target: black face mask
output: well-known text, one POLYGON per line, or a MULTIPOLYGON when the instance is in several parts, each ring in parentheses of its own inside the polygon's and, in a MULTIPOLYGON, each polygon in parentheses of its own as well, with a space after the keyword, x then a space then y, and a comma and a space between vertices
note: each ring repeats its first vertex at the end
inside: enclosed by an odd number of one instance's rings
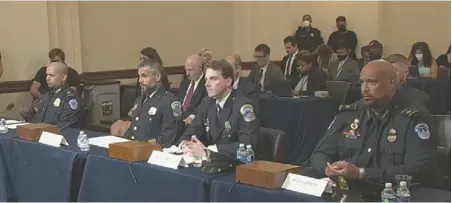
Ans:
POLYGON ((382 56, 378 54, 369 54, 369 60, 371 61, 381 59, 382 56))
POLYGON ((348 55, 337 55, 337 58, 342 61, 343 60, 345 60, 347 56, 348 55))
POLYGON ((344 26, 338 26, 338 30, 341 32, 345 32, 346 31, 346 27, 344 26))

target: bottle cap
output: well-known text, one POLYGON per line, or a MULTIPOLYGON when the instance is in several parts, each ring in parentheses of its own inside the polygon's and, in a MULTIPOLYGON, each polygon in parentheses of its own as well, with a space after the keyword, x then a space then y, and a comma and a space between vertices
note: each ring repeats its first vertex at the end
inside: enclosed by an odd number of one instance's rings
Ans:
POLYGON ((84 131, 80 131, 80 134, 84 134, 84 131))
POLYGON ((387 188, 391 188, 392 187, 392 183, 388 182, 386 183, 385 184, 386 189, 387 188))
POLYGON ((246 146, 242 143, 238 145, 240 146, 238 147, 242 147, 242 148, 246 146))
POLYGON ((246 147, 247 149, 251 149, 253 147, 251 145, 247 145, 246 147))
POLYGON ((400 186, 405 187, 406 187, 406 181, 400 181, 400 186))

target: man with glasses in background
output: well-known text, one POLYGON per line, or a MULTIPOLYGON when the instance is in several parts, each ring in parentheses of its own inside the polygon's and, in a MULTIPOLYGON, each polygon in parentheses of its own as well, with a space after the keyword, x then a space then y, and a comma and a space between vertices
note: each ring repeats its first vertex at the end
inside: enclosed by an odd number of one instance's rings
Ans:
POLYGON ((254 58, 256 61, 256 66, 255 64, 248 76, 248 78, 256 84, 260 86, 260 91, 265 91, 273 80, 284 80, 284 76, 280 68, 275 64, 270 62, 269 58, 270 54, 270 47, 265 44, 259 44, 255 49, 254 58))

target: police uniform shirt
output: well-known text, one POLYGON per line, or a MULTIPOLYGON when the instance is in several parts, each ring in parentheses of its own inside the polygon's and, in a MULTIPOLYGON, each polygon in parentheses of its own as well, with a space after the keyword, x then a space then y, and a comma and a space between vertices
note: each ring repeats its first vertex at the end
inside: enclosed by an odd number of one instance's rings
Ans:
POLYGON ((259 132, 259 120, 256 116, 253 101, 243 96, 236 96, 233 90, 228 97, 223 101, 218 102, 210 98, 203 100, 202 105, 203 109, 199 110, 195 119, 191 125, 186 130, 181 140, 190 140, 192 135, 196 135, 211 151, 220 153, 232 159, 235 159, 237 150, 240 142, 246 145, 252 145, 253 149, 256 150, 258 134, 259 132), (218 108, 219 105, 221 109, 218 108))
POLYGON ((435 184, 437 179, 433 178, 437 172, 437 164, 435 160, 437 141, 435 132, 431 129, 432 123, 430 116, 423 107, 416 103, 412 103, 406 96, 399 92, 397 92, 387 109, 387 110, 377 115, 360 100, 351 105, 340 106, 339 113, 328 129, 324 139, 319 143, 318 148, 314 153, 310 163, 318 172, 323 174, 327 166, 327 162, 333 163, 340 160, 346 161, 354 164, 358 167, 366 169, 363 179, 378 183, 394 182, 396 175, 402 174, 412 176, 412 183, 419 182, 427 184, 435 184))
POLYGON ((79 100, 76 96, 74 90, 66 85, 60 88, 51 90, 47 92, 47 93, 40 97, 38 107, 33 110, 37 111, 32 120, 33 123, 45 123, 49 124, 56 125, 61 128, 65 128, 68 127, 76 122, 79 115, 79 111, 81 106, 79 100))
POLYGON ((299 27, 299 28, 296 32, 295 36, 297 37, 298 41, 298 46, 299 50, 307 50, 312 53, 319 45, 324 44, 323 35, 322 37, 321 31, 316 28, 310 27, 310 29, 301 27, 299 27))
POLYGON ((162 144, 162 147, 169 147, 176 140, 177 126, 177 119, 181 116, 182 110, 181 104, 173 94, 168 92, 162 87, 158 87, 157 89, 151 90, 148 94, 144 94, 135 100, 132 110, 132 119, 131 124, 124 137, 134 140, 138 140, 162 144))

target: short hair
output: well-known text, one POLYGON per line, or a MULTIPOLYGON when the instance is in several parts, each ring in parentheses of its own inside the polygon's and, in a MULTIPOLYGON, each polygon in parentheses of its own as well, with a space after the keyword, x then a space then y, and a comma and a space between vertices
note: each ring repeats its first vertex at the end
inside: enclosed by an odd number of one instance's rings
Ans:
POLYGON ((51 66, 54 67, 55 72, 61 74, 66 74, 66 76, 69 72, 69 69, 67 65, 65 63, 58 61, 54 61, 52 62, 47 66, 51 66))
POLYGON ((302 61, 309 64, 314 64, 316 60, 313 54, 312 54, 308 51, 303 51, 299 52, 296 56, 296 58, 295 58, 297 62, 300 61, 302 61))
POLYGON ((294 36, 288 36, 283 40, 284 44, 291 43, 293 47, 294 46, 298 44, 297 38, 294 36))
POLYGON ((254 51, 256 51, 263 52, 265 56, 269 56, 270 54, 270 47, 268 45, 264 44, 260 44, 257 46, 256 47, 254 51))
POLYGON ((383 53, 383 45, 377 41, 375 42, 370 45, 369 46, 369 50, 373 49, 377 49, 378 50, 382 53, 383 53))
POLYGON ((370 47, 367 45, 363 46, 361 48, 361 53, 364 52, 369 52, 370 51, 370 47))
POLYGON ((346 18, 343 16, 338 16, 336 19, 336 23, 340 21, 346 22, 346 18))
POLYGON ((163 65, 162 60, 158 53, 154 48, 150 47, 145 47, 147 48, 144 48, 140 51, 140 55, 141 54, 149 58, 150 59, 154 60, 160 63, 161 65, 162 63, 163 65))
POLYGON ((404 55, 400 54, 394 54, 390 55, 387 59, 387 61, 391 63, 392 64, 396 63, 400 63, 404 64, 409 65, 407 58, 404 55))
POLYGON ((333 52, 332 48, 330 46, 323 44, 321 45, 319 45, 316 50, 315 50, 313 54, 316 55, 320 56, 321 57, 330 57, 333 52))
POLYGON ((344 50, 349 51, 349 49, 347 45, 344 41, 339 41, 336 46, 334 51, 335 51, 339 49, 346 49, 344 50))
POLYGON ((377 40, 371 40, 368 45, 370 46, 371 45, 375 43, 381 43, 377 40))
POLYGON ((138 64, 138 69, 143 68, 147 68, 151 73, 155 75, 160 74, 162 77, 164 74, 163 67, 161 63, 159 61, 151 59, 148 59, 143 61, 138 64))
POLYGON ((48 54, 49 59, 51 60, 56 57, 58 56, 64 63, 65 59, 65 54, 63 50, 59 48, 53 48, 55 49, 51 49, 48 54))
MULTIPOLYGON (((222 59, 217 61, 212 61, 211 65, 205 69, 211 69, 215 71, 219 71, 221 72, 221 76, 225 79, 230 78, 233 80, 234 80, 234 75, 233 68, 230 63, 225 60, 226 59, 222 59)), ((233 82, 232 83, 233 85, 233 82)))

